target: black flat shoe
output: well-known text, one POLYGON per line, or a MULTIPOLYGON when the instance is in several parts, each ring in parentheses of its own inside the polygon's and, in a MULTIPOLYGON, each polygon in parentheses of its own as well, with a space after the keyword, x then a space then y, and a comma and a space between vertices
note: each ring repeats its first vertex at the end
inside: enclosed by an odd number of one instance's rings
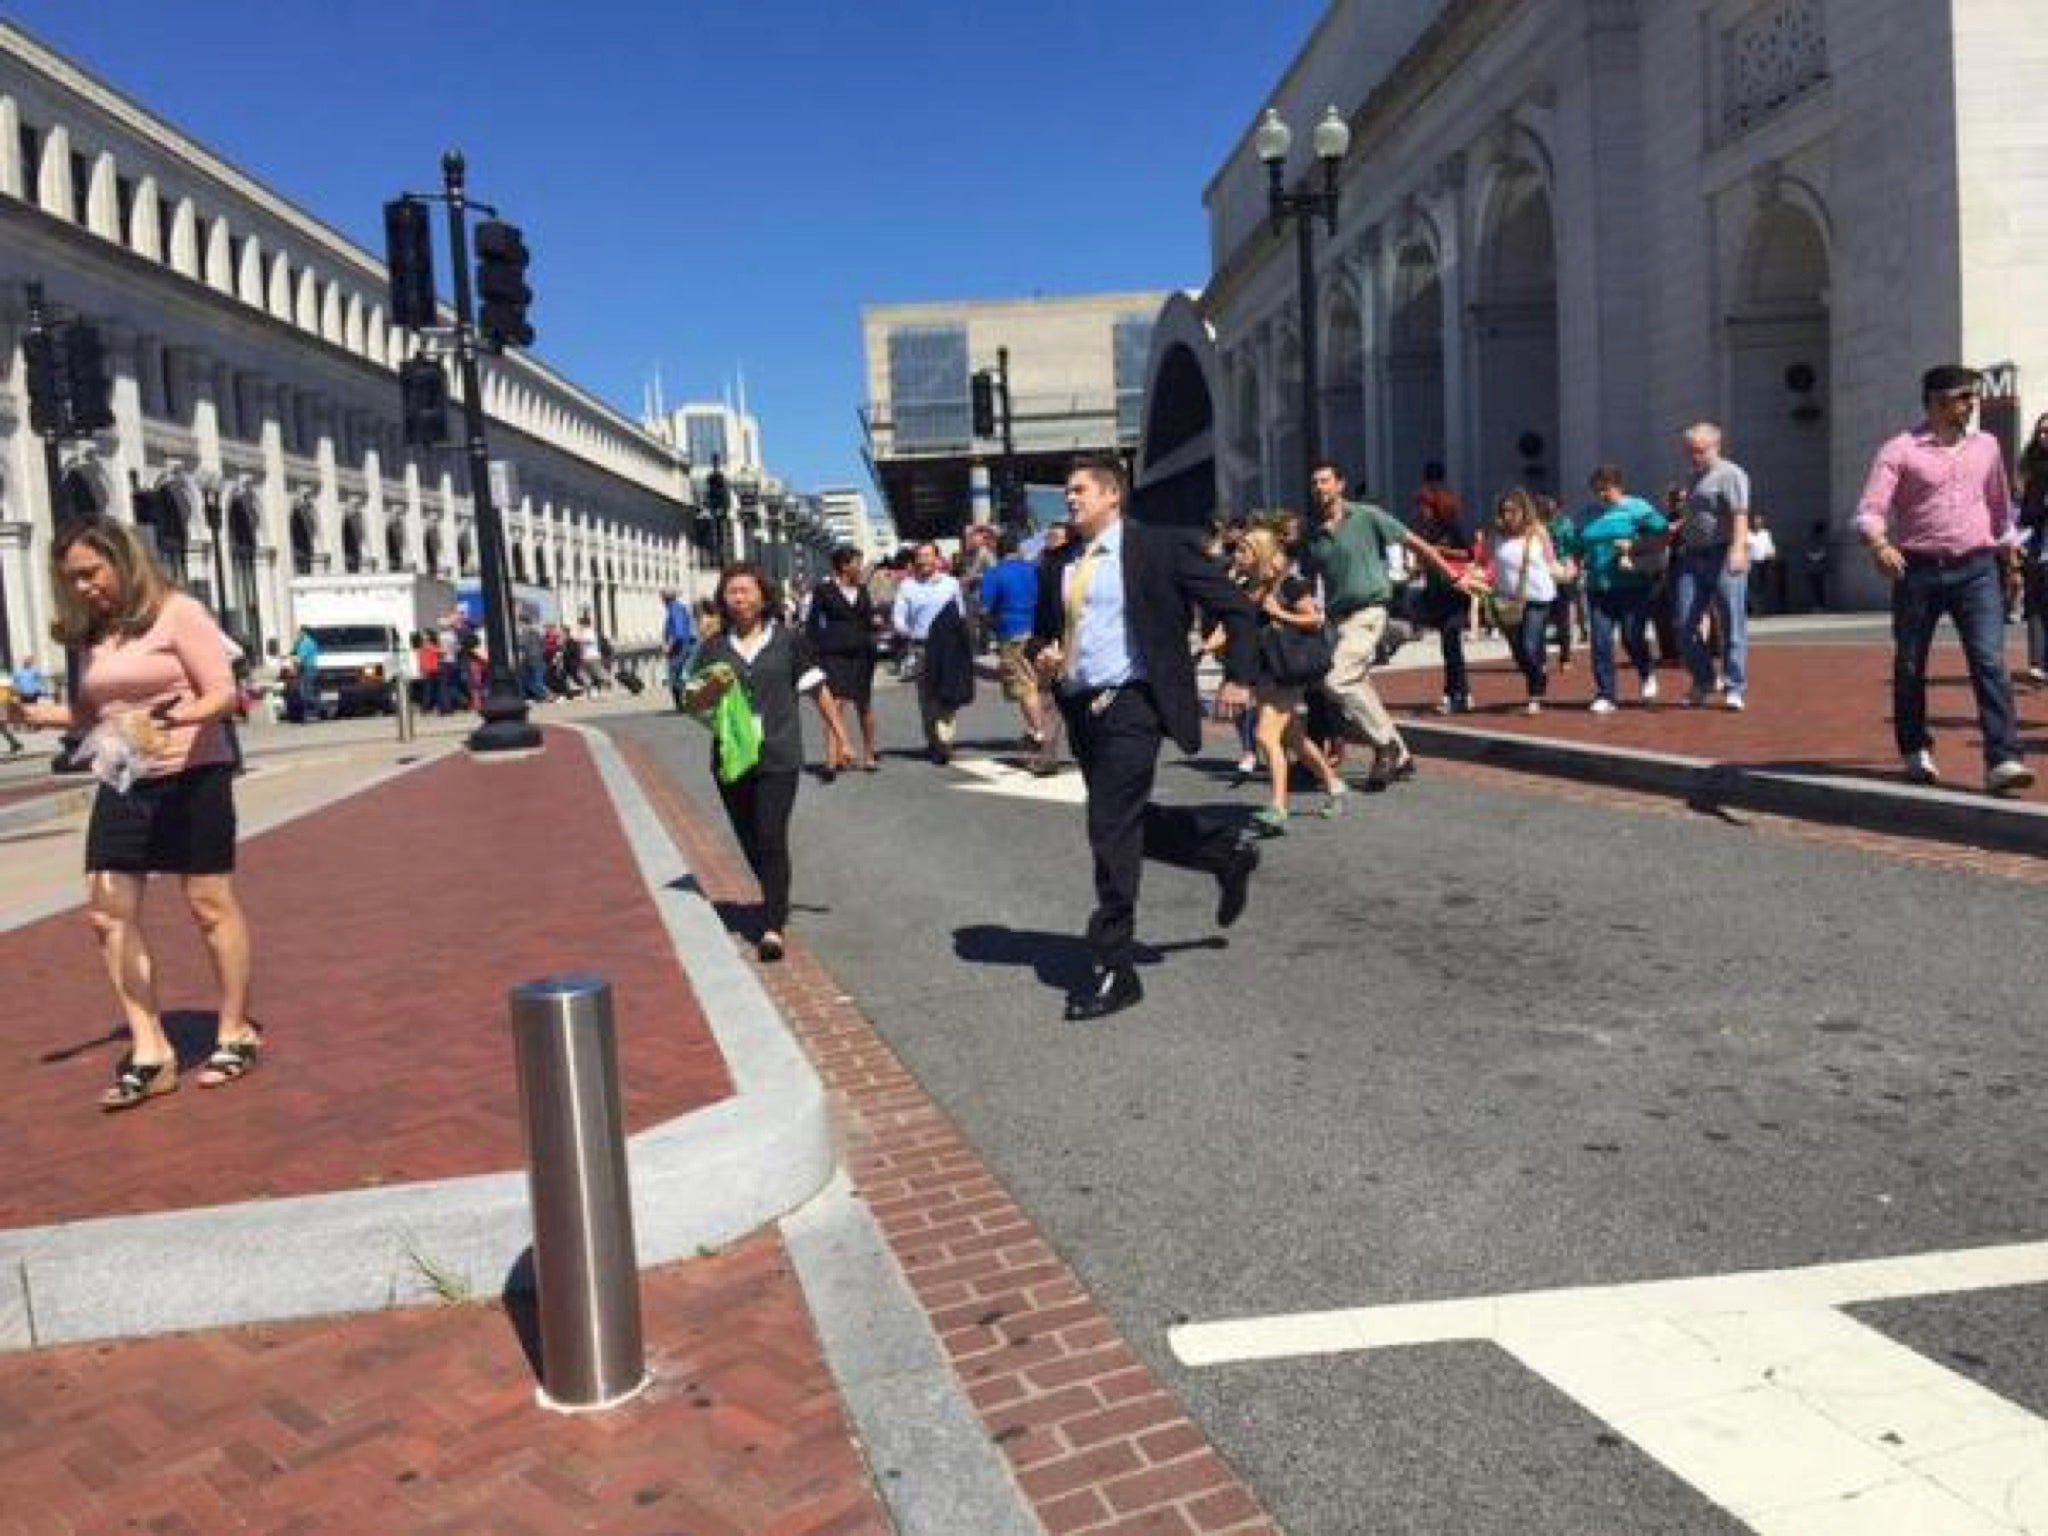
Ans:
POLYGON ((1088 987, 1069 998, 1064 1014, 1065 1020, 1071 1022, 1092 1022, 1107 1018, 1136 1004, 1143 999, 1143 989, 1135 971, 1128 967, 1101 970, 1088 987))
POLYGON ((757 948, 757 958, 766 964, 783 960, 785 952, 784 941, 778 933, 771 932, 764 935, 757 948))

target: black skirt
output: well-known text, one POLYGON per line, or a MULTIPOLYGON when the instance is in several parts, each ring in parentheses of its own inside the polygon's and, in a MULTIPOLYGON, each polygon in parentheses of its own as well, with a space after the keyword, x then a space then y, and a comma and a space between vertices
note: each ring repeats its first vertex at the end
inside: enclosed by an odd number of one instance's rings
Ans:
POLYGON ((875 657, 870 651, 859 654, 828 654, 819 656, 818 660, 834 699, 864 707, 871 702, 875 657))
POLYGON ((232 764, 218 763, 189 768, 179 774, 137 781, 125 796, 102 784, 94 801, 87 836, 85 866, 87 872, 213 875, 230 873, 234 869, 236 834, 232 764))

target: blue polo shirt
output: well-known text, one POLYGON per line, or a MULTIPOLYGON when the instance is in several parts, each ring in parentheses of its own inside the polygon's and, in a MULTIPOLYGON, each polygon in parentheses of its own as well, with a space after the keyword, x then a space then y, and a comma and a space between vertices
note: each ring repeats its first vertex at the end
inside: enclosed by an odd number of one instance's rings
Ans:
POLYGON ((983 576, 980 590, 982 608, 992 624, 998 641, 1011 641, 1028 637, 1032 630, 1038 591, 1038 572, 1034 563, 1013 555, 999 562, 983 576))

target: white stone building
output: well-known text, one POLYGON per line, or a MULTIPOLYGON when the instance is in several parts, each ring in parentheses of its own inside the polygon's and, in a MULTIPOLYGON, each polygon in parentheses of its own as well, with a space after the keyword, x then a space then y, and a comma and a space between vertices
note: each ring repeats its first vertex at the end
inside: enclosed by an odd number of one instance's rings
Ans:
MULTIPOLYGON (((114 428, 63 450, 61 495, 77 506, 133 517, 153 528, 160 554, 248 640, 267 651, 292 632, 288 582, 295 573, 415 569, 452 578, 477 572, 477 542, 460 449, 415 451, 402 444, 396 365, 414 350, 414 338, 386 322, 383 262, 16 28, 0 23, 0 481, 0 577, 6 650, 52 662, 45 571, 54 510, 42 443, 30 430, 22 351, 25 283, 38 279, 58 312, 85 318, 107 338, 114 367, 114 428)), ((680 455, 621 413, 529 357, 486 359, 483 384, 492 455, 516 470, 517 500, 505 513, 513 578, 556 587, 566 615, 590 608, 622 647, 657 639, 660 588, 690 585, 692 488, 680 455)))
MULTIPOLYGON (((1702 416, 1726 425, 1729 453, 1753 472, 1756 502, 1791 549, 1821 520, 1850 557, 1848 520, 1875 444, 1917 416, 1920 372, 1943 360, 1996 369, 1987 423, 2006 430, 2048 372, 2048 22, 2040 0, 1336 0, 1266 102, 1247 101, 1244 133, 1206 189, 1214 274, 1198 300, 1168 302, 1154 336, 1140 486, 1181 514, 1301 499, 1301 376, 1294 232, 1268 229, 1266 175, 1251 141, 1259 109, 1272 104, 1295 130, 1288 185, 1310 171, 1312 123, 1333 103, 1351 124, 1337 234, 1316 233, 1320 441, 1363 489, 1404 509, 1425 460, 1441 460, 1470 502, 1521 479, 1576 498, 1592 465, 1611 459, 1651 493, 1680 472, 1675 433, 1702 416)), ((1838 561, 1857 598, 1879 595, 1866 561, 1838 561)))

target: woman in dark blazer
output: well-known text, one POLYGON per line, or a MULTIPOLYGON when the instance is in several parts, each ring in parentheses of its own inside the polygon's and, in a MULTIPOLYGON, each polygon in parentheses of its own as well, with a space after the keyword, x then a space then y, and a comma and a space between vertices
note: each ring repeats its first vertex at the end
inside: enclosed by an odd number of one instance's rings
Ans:
POLYGON ((762 930, 757 953, 762 961, 781 960, 790 908, 791 870, 788 833, 803 759, 800 695, 823 685, 807 638, 777 621, 773 586, 754 564, 741 562, 724 568, 714 596, 722 623, 719 632, 700 646, 684 698, 696 713, 711 709, 729 686, 743 687, 762 727, 762 742, 757 765, 729 782, 718 776, 718 750, 714 742, 713 767, 718 789, 735 836, 762 890, 762 930))
POLYGON ((853 768, 851 745, 841 714, 841 705, 851 703, 857 711, 863 744, 862 768, 870 772, 877 770, 876 729, 872 705, 872 682, 876 660, 876 610, 864 577, 860 551, 844 545, 833 552, 831 576, 813 590, 806 631, 825 677, 825 686, 816 697, 826 732, 826 781, 839 770, 853 768))

